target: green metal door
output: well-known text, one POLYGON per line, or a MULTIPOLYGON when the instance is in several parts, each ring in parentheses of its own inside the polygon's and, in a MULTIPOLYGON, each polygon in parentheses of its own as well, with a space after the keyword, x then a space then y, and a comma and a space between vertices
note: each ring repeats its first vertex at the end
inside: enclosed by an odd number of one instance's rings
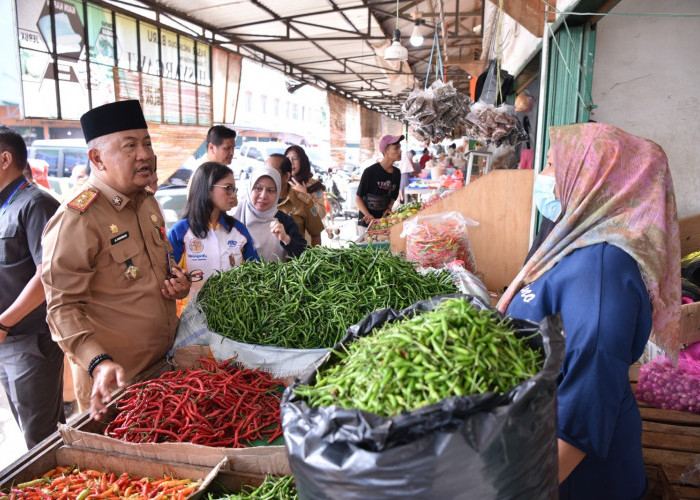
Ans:
MULTIPOLYGON (((548 131, 549 126, 588 122, 591 108, 591 89, 595 43, 595 32, 589 24, 571 27, 563 24, 552 39, 549 52, 549 65, 546 96, 546 106, 544 115, 543 142, 545 153, 550 145, 548 131)), ((540 169, 544 167, 546 154, 543 154, 540 169)))

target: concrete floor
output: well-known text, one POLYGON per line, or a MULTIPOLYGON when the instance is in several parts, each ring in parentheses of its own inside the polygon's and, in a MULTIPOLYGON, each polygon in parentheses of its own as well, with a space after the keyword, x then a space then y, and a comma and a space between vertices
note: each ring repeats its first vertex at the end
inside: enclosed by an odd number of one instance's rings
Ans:
POLYGON ((0 388, 0 470, 4 469, 27 451, 23 436, 15 420, 10 408, 5 392, 0 388))

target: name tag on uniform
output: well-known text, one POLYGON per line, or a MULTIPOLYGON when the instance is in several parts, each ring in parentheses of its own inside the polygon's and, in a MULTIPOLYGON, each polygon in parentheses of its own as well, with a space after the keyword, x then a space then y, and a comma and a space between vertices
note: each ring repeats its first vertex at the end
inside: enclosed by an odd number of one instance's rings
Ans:
POLYGON ((111 239, 111 244, 113 245, 118 243, 128 238, 129 237, 129 233, 127 232, 125 232, 111 239))

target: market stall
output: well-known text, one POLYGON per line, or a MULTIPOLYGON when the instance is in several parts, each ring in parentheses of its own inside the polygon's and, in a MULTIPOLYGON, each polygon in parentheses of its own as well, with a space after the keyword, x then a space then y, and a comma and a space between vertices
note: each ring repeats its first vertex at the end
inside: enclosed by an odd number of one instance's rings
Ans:
MULTIPOLYGON (((24 488, 96 494, 152 489, 162 483, 183 486, 180 497, 192 498, 225 485, 233 491, 262 485, 270 474, 266 488, 289 488, 289 478, 273 485, 268 482, 300 473, 291 468, 288 456, 293 437, 281 437, 279 398, 283 391, 292 399, 294 381, 307 377, 330 356, 360 343, 359 336, 372 340, 385 336, 379 326, 388 320, 393 324, 413 321, 423 337, 419 344, 406 344, 402 349, 405 360, 378 372, 383 380, 414 376, 415 396, 406 385, 402 396, 395 388, 370 385, 374 409, 356 407, 373 420, 372 414, 390 416, 391 412, 415 414, 411 435, 440 440, 445 432, 453 435, 455 446, 442 460, 454 461, 465 453, 472 423, 460 409, 446 420, 420 415, 458 402, 458 408, 477 403, 488 420, 506 409, 517 414, 521 426, 541 419, 536 412, 551 411, 562 336, 555 322, 542 332, 537 324, 510 326, 490 309, 488 294, 480 300, 458 292, 464 291, 464 280, 456 270, 416 270, 416 265, 383 249, 355 247, 340 250, 316 247, 290 263, 253 263, 210 278, 189 310, 198 307, 198 321, 203 321, 205 333, 184 315, 172 359, 160 361, 116 392, 103 419, 97 423, 84 413, 46 442, 0 473, 0 485, 7 493, 24 488), (496 332, 508 341, 512 367, 519 367, 513 377, 489 381, 492 370, 485 369, 480 378, 453 383, 451 374, 423 379, 412 372, 428 362, 442 364, 446 351, 467 352, 476 341, 484 367, 506 356, 490 338, 496 332), (454 299, 460 312, 440 312, 440 303, 454 299), (478 328, 483 330, 457 342, 459 328, 478 328), (404 409, 393 405, 407 397, 415 397, 414 407, 404 409), (316 358, 297 355, 316 350, 316 358), (435 322, 441 313, 454 318, 435 322), (432 422, 426 429, 419 423, 425 418, 432 422), (279 351, 286 351, 283 363, 279 363, 279 351), (424 329, 430 320, 437 330, 424 329), (231 307, 237 307, 239 314, 231 314, 231 307)), ((522 432, 512 427, 510 433, 490 432, 478 439, 492 442, 491 460, 496 472, 517 449, 532 449, 516 443, 522 432)), ((551 424, 529 437, 538 441, 544 462, 554 460, 551 424)), ((553 466, 542 468, 533 491, 554 491, 553 466)), ((294 481, 303 498, 322 498, 307 481, 294 481)), ((394 490, 404 498, 412 496, 400 486, 394 490)), ((352 410, 355 402, 336 403, 352 410)), ((397 470, 398 477, 407 476, 405 471, 397 470)), ((510 475, 506 466, 499 474, 510 475)), ((508 488, 521 488, 515 481, 508 488)))
MULTIPOLYGON (((455 211, 479 224, 468 229, 469 239, 476 264, 476 269, 488 289, 495 292, 501 291, 510 283, 522 266, 527 254, 532 203, 533 170, 495 170, 458 190, 440 199, 420 212, 423 216, 455 211)), ((390 229, 391 248, 393 252, 404 252, 406 248, 406 239, 401 237, 405 222, 401 221, 390 229)))
MULTIPOLYGON (((201 293, 199 309, 185 310, 171 360, 162 360, 115 393, 103 422, 95 422, 85 413, 1 473, 0 484, 5 489, 36 481, 30 489, 68 480, 64 470, 59 479, 53 469, 79 464, 71 473, 86 469, 102 471, 108 489, 111 473, 117 482, 121 474, 162 476, 166 467, 169 481, 183 481, 194 497, 223 484, 232 492, 255 487, 283 490, 299 486, 302 498, 339 498, 345 490, 348 498, 386 498, 392 491, 399 497, 500 498, 509 491, 554 492, 555 427, 535 425, 553 412, 561 344, 561 327, 552 319, 545 325, 517 323, 514 338, 537 339, 525 352, 494 340, 503 325, 490 307, 490 298, 474 299, 480 292, 473 288, 457 314, 440 305, 463 295, 468 269, 419 272, 404 257, 369 246, 344 249, 317 248, 286 264, 256 264, 217 275, 201 293), (237 413, 239 403, 260 416, 251 399, 258 400, 276 384, 276 406, 285 435, 278 434, 270 421, 261 422, 253 431, 269 429, 272 433, 237 446, 244 436, 223 437, 216 428, 186 443, 192 429, 180 425, 201 412, 203 427, 223 419, 246 424, 250 418, 237 413), (527 486, 520 483, 511 467, 514 455, 539 453, 527 486), (521 378, 508 379, 503 386, 489 386, 488 374, 505 374, 499 363, 511 356, 508 366, 518 366, 521 378), (469 468, 468 480, 449 468, 450 463, 469 468), (243 371, 262 369, 253 379, 243 379, 243 371), (223 376, 231 382, 210 382, 208 375, 223 376), (461 366, 481 366, 483 372, 461 370, 461 366), (242 397, 241 388, 259 396, 242 397), (414 453, 415 449, 431 449, 436 453, 414 453), (383 341, 393 350, 380 352, 383 341), (228 361, 240 362, 240 373, 228 361), (132 408, 139 401, 151 406, 132 408), (489 473, 480 467, 489 460, 489 473), (264 379, 273 385, 257 386, 264 379), (380 488, 387 480, 391 490, 380 488), (527 360, 539 362, 533 369, 527 360), (171 381, 175 390, 165 391, 171 381)), ((420 219, 450 212, 479 222, 466 230, 475 268, 491 292, 501 290, 518 270, 526 253, 532 171, 494 171, 428 207, 408 204, 389 231, 393 250, 407 251, 408 240, 399 236, 420 219)), ((644 451, 652 492, 672 491, 691 499, 697 490, 681 481, 697 450, 697 418, 690 414, 642 406, 644 451)), ((690 241, 695 237, 682 229, 681 238, 690 241)), ((688 340, 696 327, 685 325, 688 340)), ((95 488, 78 482, 76 488, 95 488)))

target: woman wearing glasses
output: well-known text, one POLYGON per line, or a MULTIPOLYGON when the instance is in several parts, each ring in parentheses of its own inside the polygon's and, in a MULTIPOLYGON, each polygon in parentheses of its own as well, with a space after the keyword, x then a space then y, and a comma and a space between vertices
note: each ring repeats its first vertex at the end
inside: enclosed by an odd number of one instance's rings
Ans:
POLYGON ((249 230, 260 257, 265 260, 278 260, 285 261, 289 256, 297 257, 306 249, 306 242, 293 218, 277 208, 279 195, 281 188, 281 177, 277 170, 267 165, 254 168, 251 174, 248 195, 241 205, 237 207, 235 215, 249 230))
MULTIPOLYGON (((219 162, 205 162, 195 171, 190 182, 191 187, 185 207, 183 219, 177 222, 168 233, 168 238, 174 250, 173 257, 184 271, 201 270, 204 281, 215 272, 232 268, 247 260, 260 260, 251 236, 246 226, 226 213, 238 204, 237 197, 237 190, 232 170, 219 162)), ((203 281, 194 281, 191 288, 190 297, 194 296, 201 288, 203 281)))

